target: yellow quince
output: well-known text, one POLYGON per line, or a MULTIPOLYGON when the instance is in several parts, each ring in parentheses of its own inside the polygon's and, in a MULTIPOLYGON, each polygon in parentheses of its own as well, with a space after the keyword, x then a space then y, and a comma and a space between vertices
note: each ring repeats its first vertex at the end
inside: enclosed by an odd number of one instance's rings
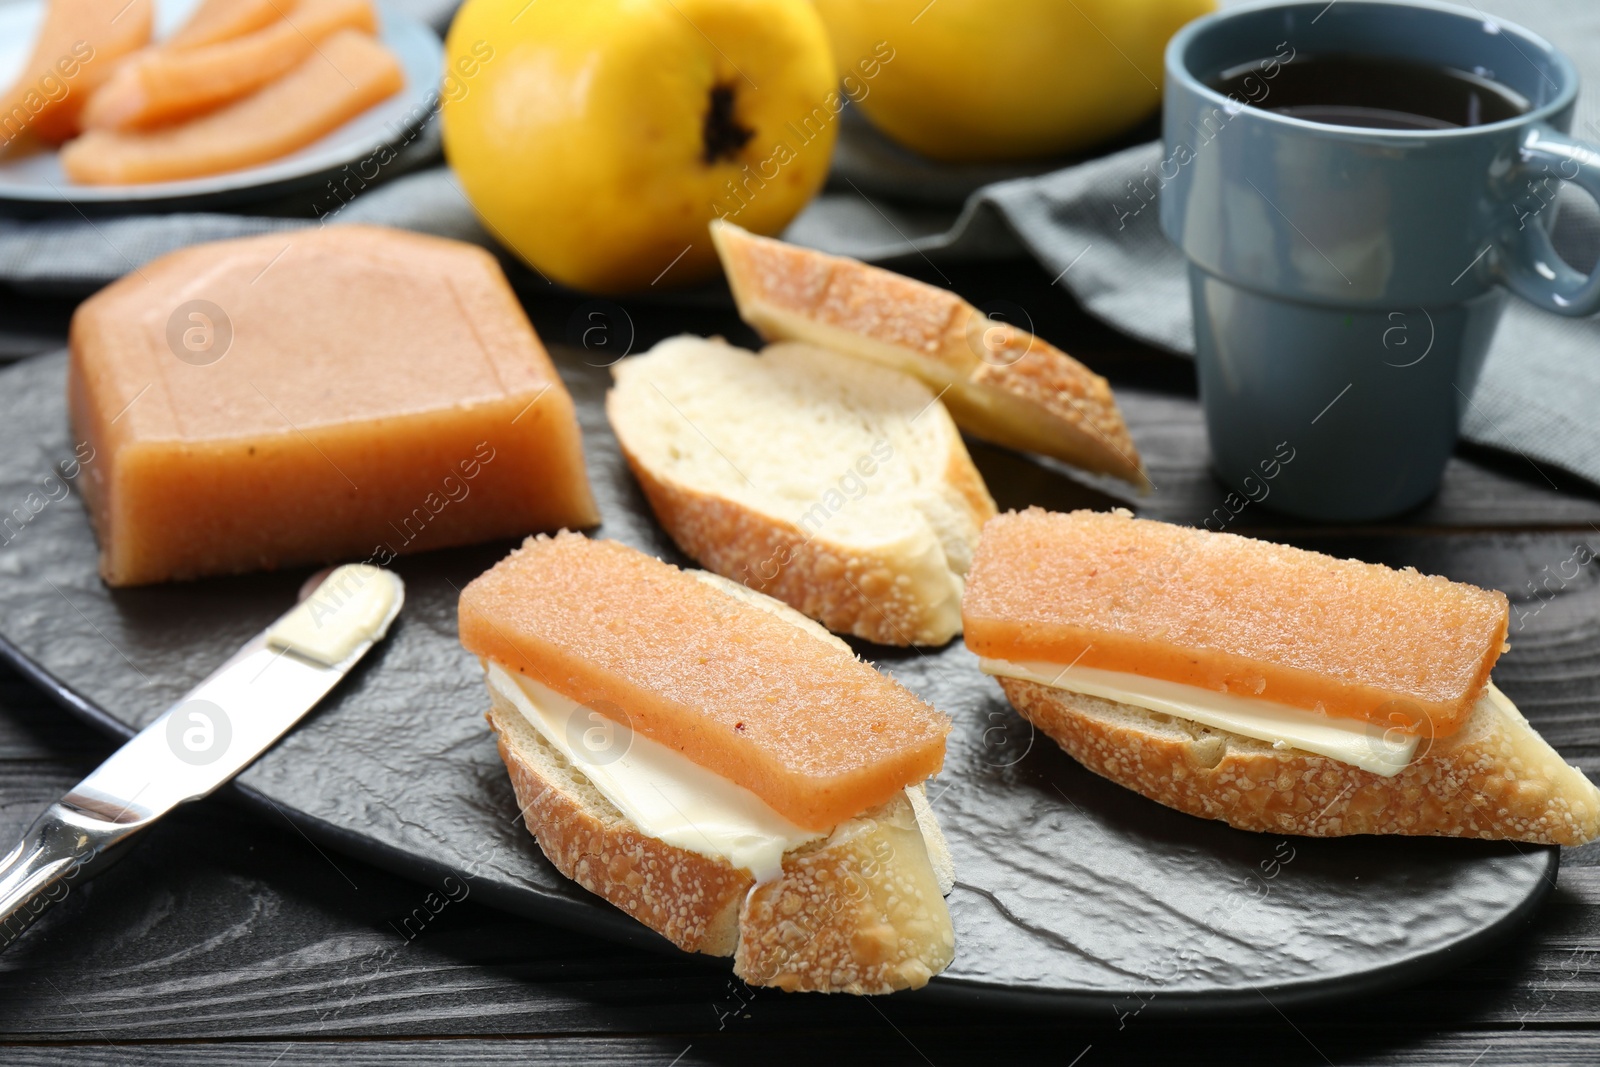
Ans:
POLYGON ((1215 8, 1211 0, 815 0, 848 80, 851 58, 868 54, 880 43, 893 50, 893 58, 857 101, 867 117, 890 138, 925 156, 942 161, 1005 161, 1049 156, 1085 148, 1128 129, 1151 114, 1159 101, 1165 43, 1182 24, 1215 8))
POLYGON ((779 232, 820 188, 826 176, 843 103, 824 27, 809 0, 466 0, 448 33, 442 111, 444 152, 486 229, 549 279, 575 288, 610 293, 687 284, 714 274, 717 263, 706 224, 724 216, 757 233, 779 232))

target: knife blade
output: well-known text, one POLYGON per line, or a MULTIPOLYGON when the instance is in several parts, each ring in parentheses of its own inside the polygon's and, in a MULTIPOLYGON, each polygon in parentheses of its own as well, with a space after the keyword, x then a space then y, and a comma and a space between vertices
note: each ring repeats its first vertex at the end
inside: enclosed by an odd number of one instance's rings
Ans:
POLYGON ((179 805, 207 796, 252 763, 312 709, 387 632, 404 603, 404 583, 391 572, 366 564, 333 569, 306 598, 254 638, 39 816, 15 847, 0 862, 0 950, 10 946, 51 904, 67 897, 72 885, 108 867, 134 835, 179 805))

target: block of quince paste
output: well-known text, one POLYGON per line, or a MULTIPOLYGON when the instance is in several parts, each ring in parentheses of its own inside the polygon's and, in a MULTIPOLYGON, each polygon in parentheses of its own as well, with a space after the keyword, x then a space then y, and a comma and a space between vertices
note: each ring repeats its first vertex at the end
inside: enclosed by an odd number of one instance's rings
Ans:
POLYGON ((1380 726, 1442 737, 1457 733, 1481 697, 1507 634, 1508 602, 1504 594, 1445 579, 1228 534, 1133 518, 1127 512, 1055 514, 1036 508, 1000 515, 986 524, 967 579, 963 607, 966 644, 983 658, 1120 671, 1372 722, 1380 726))
POLYGON ((195 246, 150 263, 83 302, 72 323, 68 389, 74 435, 95 450, 82 485, 100 543, 102 576, 115 587, 351 558, 381 563, 396 554, 597 523, 573 404, 492 255, 468 244, 380 228, 338 225, 195 246))

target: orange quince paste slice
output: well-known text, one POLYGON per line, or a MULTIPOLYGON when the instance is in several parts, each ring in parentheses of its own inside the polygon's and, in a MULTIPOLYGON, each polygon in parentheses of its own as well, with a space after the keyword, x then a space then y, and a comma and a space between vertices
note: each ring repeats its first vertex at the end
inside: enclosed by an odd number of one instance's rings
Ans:
POLYGON ((288 10, 286 16, 256 31, 208 45, 150 48, 121 64, 110 79, 96 91, 84 108, 80 123, 87 129, 146 129, 190 118, 254 92, 290 71, 315 53, 319 42, 345 28, 373 34, 378 22, 370 0, 281 0, 288 10))
POLYGON ((398 62, 381 44, 355 30, 342 30, 329 37, 288 74, 246 97, 184 123, 148 131, 91 130, 62 148, 60 162, 69 179, 84 184, 129 184, 182 180, 233 171, 269 162, 305 147, 401 89, 405 78, 398 62))
POLYGON ((617 543, 566 534, 531 540, 467 586, 459 604, 459 633, 466 649, 625 724, 746 789, 800 827, 824 831, 887 800, 941 768, 950 722, 940 713, 847 651, 659 560, 617 543))
POLYGON ((209 45, 253 32, 283 18, 285 11, 293 6, 293 0, 202 0, 186 22, 161 44, 165 48, 187 48, 209 45))
POLYGON ((109 78, 122 59, 149 42, 153 18, 153 0, 51 0, 31 54, 13 84, 0 91, 0 152, 31 137, 55 145, 77 134, 79 114, 94 91, 109 78))
POLYGON ((1100 512, 1053 513, 1033 509, 999 516, 986 525, 969 574, 963 605, 966 644, 981 657, 1100 668, 1266 700, 1417 733, 1447 736, 1459 730, 1482 693, 1506 639, 1509 606, 1504 594, 1419 573, 1335 557, 1255 539, 1100 512))

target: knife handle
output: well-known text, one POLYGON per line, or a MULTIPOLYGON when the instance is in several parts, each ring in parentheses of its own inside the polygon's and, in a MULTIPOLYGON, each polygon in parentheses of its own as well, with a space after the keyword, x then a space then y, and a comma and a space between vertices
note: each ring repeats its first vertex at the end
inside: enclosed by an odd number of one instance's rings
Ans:
POLYGON ((51 805, 34 823, 15 847, 0 862, 0 951, 10 946, 50 905, 67 897, 73 884, 110 865, 111 858, 107 855, 144 824, 116 824, 58 802, 51 805))

